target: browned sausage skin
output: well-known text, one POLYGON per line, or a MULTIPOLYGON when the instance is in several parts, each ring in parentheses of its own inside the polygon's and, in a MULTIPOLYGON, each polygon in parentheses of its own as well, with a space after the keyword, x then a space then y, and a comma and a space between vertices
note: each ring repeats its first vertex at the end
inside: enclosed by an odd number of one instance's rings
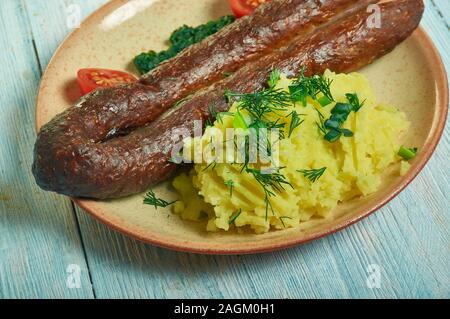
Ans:
MULTIPOLYGON (((154 120, 178 101, 200 89, 208 86, 224 77, 224 73, 234 71, 246 63, 260 57, 290 41, 295 37, 308 34, 317 27, 357 8, 377 1, 371 0, 276 0, 262 6, 252 15, 238 20, 204 41, 188 48, 175 57, 162 64, 143 77, 139 82, 115 88, 105 89, 80 100, 76 108, 68 109, 59 120, 70 118, 80 120, 75 124, 84 129, 91 140, 98 142, 120 135, 154 120)), ((54 121, 48 125, 59 125, 54 121)))
MULTIPOLYGON (((229 109, 223 94, 225 88, 239 92, 249 92, 262 88, 270 71, 276 68, 291 76, 296 75, 304 64, 308 74, 318 74, 329 68, 337 72, 349 72, 368 64, 390 51, 399 43, 409 36, 419 23, 423 12, 423 2, 419 0, 401 0, 381 4, 381 29, 369 27, 366 22, 370 14, 364 9, 323 29, 319 29, 306 38, 299 38, 282 48, 246 65, 234 74, 198 92, 176 109, 150 125, 137 129, 126 136, 119 137, 100 143, 87 141, 83 126, 71 126, 69 131, 64 125, 48 126, 42 130, 36 144, 33 171, 37 181, 42 188, 77 197, 103 198, 116 198, 144 191, 150 186, 166 179, 174 172, 176 165, 169 163, 171 149, 176 141, 172 140, 175 130, 183 129, 192 134, 194 120, 204 120, 208 115, 208 107, 213 101, 220 112, 229 109)), ((87 127, 95 129, 95 123, 87 123, 87 127)), ((65 122, 63 116, 55 121, 65 122)), ((139 102, 138 96, 135 103, 139 102)))

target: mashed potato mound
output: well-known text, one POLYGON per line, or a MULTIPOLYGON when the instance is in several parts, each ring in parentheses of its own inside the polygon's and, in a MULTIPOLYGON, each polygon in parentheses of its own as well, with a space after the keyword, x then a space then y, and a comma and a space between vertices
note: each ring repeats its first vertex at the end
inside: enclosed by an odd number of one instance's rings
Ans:
MULTIPOLYGON (((354 137, 342 137, 332 144, 326 140, 316 124, 319 120, 318 109, 327 120, 335 103, 323 107, 312 99, 308 99, 308 106, 292 104, 281 118, 289 128, 291 117, 287 116, 295 109, 304 121, 293 133, 290 137, 280 140, 280 167, 284 167, 282 173, 292 185, 269 199, 273 209, 267 214, 264 190, 251 174, 241 170, 240 165, 218 164, 213 167, 203 164, 196 164, 190 174, 182 174, 174 180, 173 185, 180 195, 180 200, 174 205, 174 211, 185 219, 197 221, 207 220, 207 230, 212 231, 236 229, 250 229, 257 233, 264 233, 274 229, 283 229, 296 226, 314 217, 327 218, 338 203, 359 196, 366 196, 377 191, 381 183, 382 174, 388 166, 401 160, 397 154, 400 144, 400 137, 408 128, 409 124, 404 113, 392 106, 378 103, 366 78, 359 73, 337 74, 327 71, 323 76, 332 80, 331 91, 336 102, 348 103, 345 93, 356 93, 364 105, 358 112, 352 112, 342 127, 354 132, 354 137), (326 167, 325 173, 314 183, 298 171, 322 168, 326 167), (233 181, 232 191, 228 182, 233 181)), ((214 127, 223 131, 227 128, 233 128, 233 116, 224 116, 221 120, 214 123, 214 127)), ((187 139, 185 146, 189 148, 195 143, 207 144, 211 137, 211 128, 207 128, 202 139, 187 139)), ((287 90, 292 81, 282 76, 276 87, 287 90)), ((233 105, 230 112, 236 112, 238 102, 233 105)))

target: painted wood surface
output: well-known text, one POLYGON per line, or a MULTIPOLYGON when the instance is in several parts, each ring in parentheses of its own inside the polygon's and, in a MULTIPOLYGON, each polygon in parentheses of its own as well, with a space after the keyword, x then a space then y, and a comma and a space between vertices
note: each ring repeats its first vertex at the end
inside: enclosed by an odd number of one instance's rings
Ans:
MULTIPOLYGON (((83 18, 107 0, 1 0, 0 5, 0 46, 6 49, 0 54, 1 69, 0 82, 1 112, 0 123, 3 130, 0 140, 0 298, 32 297, 115 298, 247 298, 382 297, 450 297, 449 194, 449 178, 450 130, 448 126, 434 157, 419 176, 398 198, 369 218, 341 232, 310 244, 285 251, 255 256, 203 256, 172 252, 143 244, 110 230, 78 209, 74 209, 67 199, 39 191, 30 175, 31 153, 34 140, 34 100, 41 72, 46 66, 56 48, 70 30, 67 26, 67 15, 79 4, 83 18), (80 266, 81 284, 79 289, 69 289, 67 267, 72 264, 80 266), (367 285, 371 265, 377 265, 381 271, 381 288, 371 288, 367 285)), ((441 53, 446 66, 450 67, 450 2, 446 0, 429 0, 423 23, 441 53)))
POLYGON ((32 33, 27 12, 22 2, 15 0, 2 0, 0 6, 0 47, 2 51, 0 55, 0 108, 1 112, 0 123, 1 130, 0 139, 0 298, 14 298, 23 297, 34 298, 45 297, 88 298, 93 296, 89 276, 76 219, 70 201, 60 196, 44 193, 38 189, 30 173, 32 158, 32 150, 35 138, 34 119, 34 103, 42 67, 39 63, 34 49, 32 33), (81 289, 67 289, 67 271, 73 263, 81 272, 81 289))

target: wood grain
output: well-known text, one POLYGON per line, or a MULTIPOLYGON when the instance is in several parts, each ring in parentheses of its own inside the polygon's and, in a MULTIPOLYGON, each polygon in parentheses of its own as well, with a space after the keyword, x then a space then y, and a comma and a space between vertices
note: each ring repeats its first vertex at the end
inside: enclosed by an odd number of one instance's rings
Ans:
POLYGON ((0 298, 88 298, 93 297, 88 271, 76 221, 70 201, 62 197, 46 193, 38 189, 31 175, 32 149, 35 140, 34 121, 34 101, 40 76, 40 66, 34 51, 30 27, 23 3, 13 0, 2 0, 0 6, 0 46, 2 50, 0 57, 0 83, 1 109, 0 124, 2 131, 0 139, 0 298), (67 275, 67 267, 71 264, 79 265, 81 272, 81 289, 68 289, 66 285, 67 275))
MULTIPOLYGON (((356 298, 421 297, 450 297, 449 204, 449 167, 450 129, 447 128, 436 153, 420 176, 398 197, 387 206, 360 223, 339 233, 307 245, 286 251, 254 256, 202 256, 171 252, 143 244, 112 231, 77 209, 77 215, 93 288, 83 276, 83 289, 74 293, 80 297, 117 298, 277 298, 352 297, 356 298), (376 263, 381 269, 381 289, 370 289, 367 285, 368 267, 376 263)), ((30 38, 34 39, 41 66, 45 67, 55 49, 67 33, 66 18, 67 4, 81 4, 83 17, 102 4, 106 0, 76 1, 44 0, 25 0, 27 18, 22 7, 11 0, 3 0, 1 6, 2 18, 0 44, 17 47, 17 51, 1 58, 7 73, 0 76, 3 115, 0 120, 8 133, 1 137, 1 185, 13 185, 12 191, 6 195, 13 201, 0 201, 0 263, 0 297, 31 296, 41 295, 66 297, 72 292, 51 283, 59 283, 64 262, 73 258, 86 267, 77 233, 77 226, 70 212, 70 206, 65 198, 37 191, 29 172, 30 152, 34 139, 32 120, 33 100, 39 76, 39 69, 30 38), (10 74, 21 74, 26 71, 31 72, 29 77, 18 76, 9 84, 10 74), (15 207, 12 203, 21 204, 23 208, 15 207), (12 251, 21 251, 16 257, 12 251), (27 165, 14 165, 22 161, 27 165), (14 262, 4 260, 15 257, 14 262), (47 269, 49 263, 55 269, 47 269)), ((446 24, 449 20, 450 6, 447 0, 429 0, 423 24, 442 53, 446 66, 450 66, 450 32, 446 24)))

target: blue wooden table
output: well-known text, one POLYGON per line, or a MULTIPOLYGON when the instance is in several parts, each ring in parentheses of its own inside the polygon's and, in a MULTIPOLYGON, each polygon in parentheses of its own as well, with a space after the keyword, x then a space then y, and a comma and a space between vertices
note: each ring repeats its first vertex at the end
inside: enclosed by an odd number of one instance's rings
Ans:
MULTIPOLYGON (((68 198, 41 191, 35 184, 30 172, 33 144, 35 139, 34 124, 35 99, 41 74, 58 45, 70 31, 66 19, 80 4, 81 16, 85 16, 106 2, 106 0, 0 0, 0 126, 2 131, 0 135, 0 298, 252 298, 303 298, 326 297, 384 298, 391 297, 450 297, 450 252, 449 229, 450 222, 449 183, 450 128, 448 126, 434 156, 419 177, 398 197, 371 217, 341 232, 310 244, 285 251, 261 255, 217 257, 172 252, 143 244, 110 230, 73 206, 68 198)), ((446 66, 450 68, 450 0, 427 0, 426 14, 422 24, 434 40, 442 55, 446 66)))

